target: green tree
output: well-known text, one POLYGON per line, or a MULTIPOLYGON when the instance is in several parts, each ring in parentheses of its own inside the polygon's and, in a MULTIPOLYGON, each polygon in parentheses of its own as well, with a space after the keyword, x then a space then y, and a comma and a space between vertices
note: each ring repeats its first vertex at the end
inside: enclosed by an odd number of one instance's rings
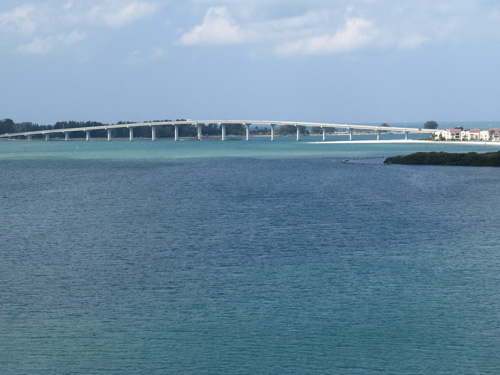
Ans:
POLYGON ((14 128, 14 121, 10 119, 2 119, 4 120, 0 120, 0 134, 13 132, 14 128))
POLYGON ((438 127, 438 123, 434 121, 426 121, 428 122, 424 123, 424 129, 437 129, 438 127))
MULTIPOLYGON (((277 134, 280 135, 284 136, 295 135, 297 131, 296 126, 294 125, 281 125, 277 130, 277 134)), ((306 127, 304 126, 299 126, 299 131, 301 134, 305 134, 306 132, 306 127)))
POLYGON ((229 135, 235 135, 240 136, 244 134, 245 132, 245 128, 243 124, 239 123, 230 123, 225 125, 226 127, 226 134, 229 135))
POLYGON ((191 124, 189 125, 185 125, 179 126, 179 136, 182 137, 196 137, 197 135, 197 126, 191 124))
POLYGON ((217 136, 219 135, 221 131, 217 123, 210 123, 207 125, 203 124, 202 127, 202 133, 203 135, 212 136, 217 136))

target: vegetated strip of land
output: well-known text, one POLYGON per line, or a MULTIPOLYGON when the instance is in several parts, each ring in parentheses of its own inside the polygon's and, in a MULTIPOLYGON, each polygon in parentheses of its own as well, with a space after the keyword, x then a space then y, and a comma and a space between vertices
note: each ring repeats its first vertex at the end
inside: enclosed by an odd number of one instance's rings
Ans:
POLYGON ((487 166, 500 167, 500 151, 495 152, 479 153, 474 152, 464 153, 429 152, 418 152, 410 155, 389 157, 383 162, 386 164, 401 164, 424 165, 436 165, 459 166, 487 166))

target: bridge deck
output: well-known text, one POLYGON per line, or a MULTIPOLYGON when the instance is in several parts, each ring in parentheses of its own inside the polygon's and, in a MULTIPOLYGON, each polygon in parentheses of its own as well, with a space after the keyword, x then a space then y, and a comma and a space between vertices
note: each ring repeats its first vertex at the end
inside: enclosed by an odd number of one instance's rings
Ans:
POLYGON ((388 127, 364 125, 342 124, 320 123, 300 122, 248 120, 196 120, 198 121, 190 120, 186 121, 144 122, 140 123, 104 125, 102 126, 76 128, 56 129, 1 134, 0 138, 7 138, 23 136, 44 135, 59 133, 86 132, 97 130, 106 130, 122 128, 146 127, 172 125, 185 126, 203 124, 219 124, 223 125, 232 124, 255 125, 262 125, 277 126, 290 125, 300 127, 311 127, 334 128, 353 130, 367 130, 375 132, 408 133, 432 133, 438 130, 430 129, 425 129, 398 127, 388 127))

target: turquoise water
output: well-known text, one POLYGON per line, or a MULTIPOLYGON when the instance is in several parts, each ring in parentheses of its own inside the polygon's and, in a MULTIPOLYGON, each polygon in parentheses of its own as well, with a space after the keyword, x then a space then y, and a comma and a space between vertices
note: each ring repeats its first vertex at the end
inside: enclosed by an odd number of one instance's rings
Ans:
MULTIPOLYGON (((74 159, 186 159, 232 157, 241 158, 250 157, 279 158, 302 157, 340 157, 387 156, 411 153, 419 151, 480 152, 494 151, 500 149, 500 144, 480 145, 466 145, 462 144, 452 145, 438 143, 434 144, 342 144, 310 144, 316 142, 321 142, 321 137, 308 136, 297 142, 294 137, 282 137, 273 142, 266 138, 254 138, 248 142, 242 140, 222 141, 198 141, 188 140, 176 142, 172 140, 160 140, 153 142, 149 140, 136 140, 132 142, 123 140, 105 141, 66 141, 8 141, 0 142, 0 159, 42 159, 51 158, 74 159)), ((326 141, 348 141, 348 136, 329 136, 326 141)), ((382 139, 402 139, 403 135, 382 135, 382 139)), ((374 136, 362 136, 355 136, 355 140, 375 140, 374 136)), ((410 139, 420 139, 422 135, 410 135, 410 139)))
POLYGON ((498 221, 500 170, 487 168, 345 164, 341 160, 396 155, 420 150, 481 151, 485 146, 429 145, 314 145, 283 138, 273 143, 262 139, 221 142, 124 141, 102 142, 0 142, 0 374, 245 374, 250 373, 341 374, 497 374, 500 368, 500 269, 498 221))

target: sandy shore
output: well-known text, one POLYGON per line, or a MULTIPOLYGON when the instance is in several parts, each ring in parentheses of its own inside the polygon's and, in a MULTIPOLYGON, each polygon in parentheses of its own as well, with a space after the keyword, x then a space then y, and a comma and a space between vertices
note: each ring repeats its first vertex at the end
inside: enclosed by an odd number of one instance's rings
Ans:
POLYGON ((336 141, 306 142, 312 144, 403 144, 407 143, 416 144, 435 144, 433 145, 441 144, 460 145, 489 146, 500 147, 500 142, 492 142, 470 141, 437 141, 415 140, 370 140, 336 141))

